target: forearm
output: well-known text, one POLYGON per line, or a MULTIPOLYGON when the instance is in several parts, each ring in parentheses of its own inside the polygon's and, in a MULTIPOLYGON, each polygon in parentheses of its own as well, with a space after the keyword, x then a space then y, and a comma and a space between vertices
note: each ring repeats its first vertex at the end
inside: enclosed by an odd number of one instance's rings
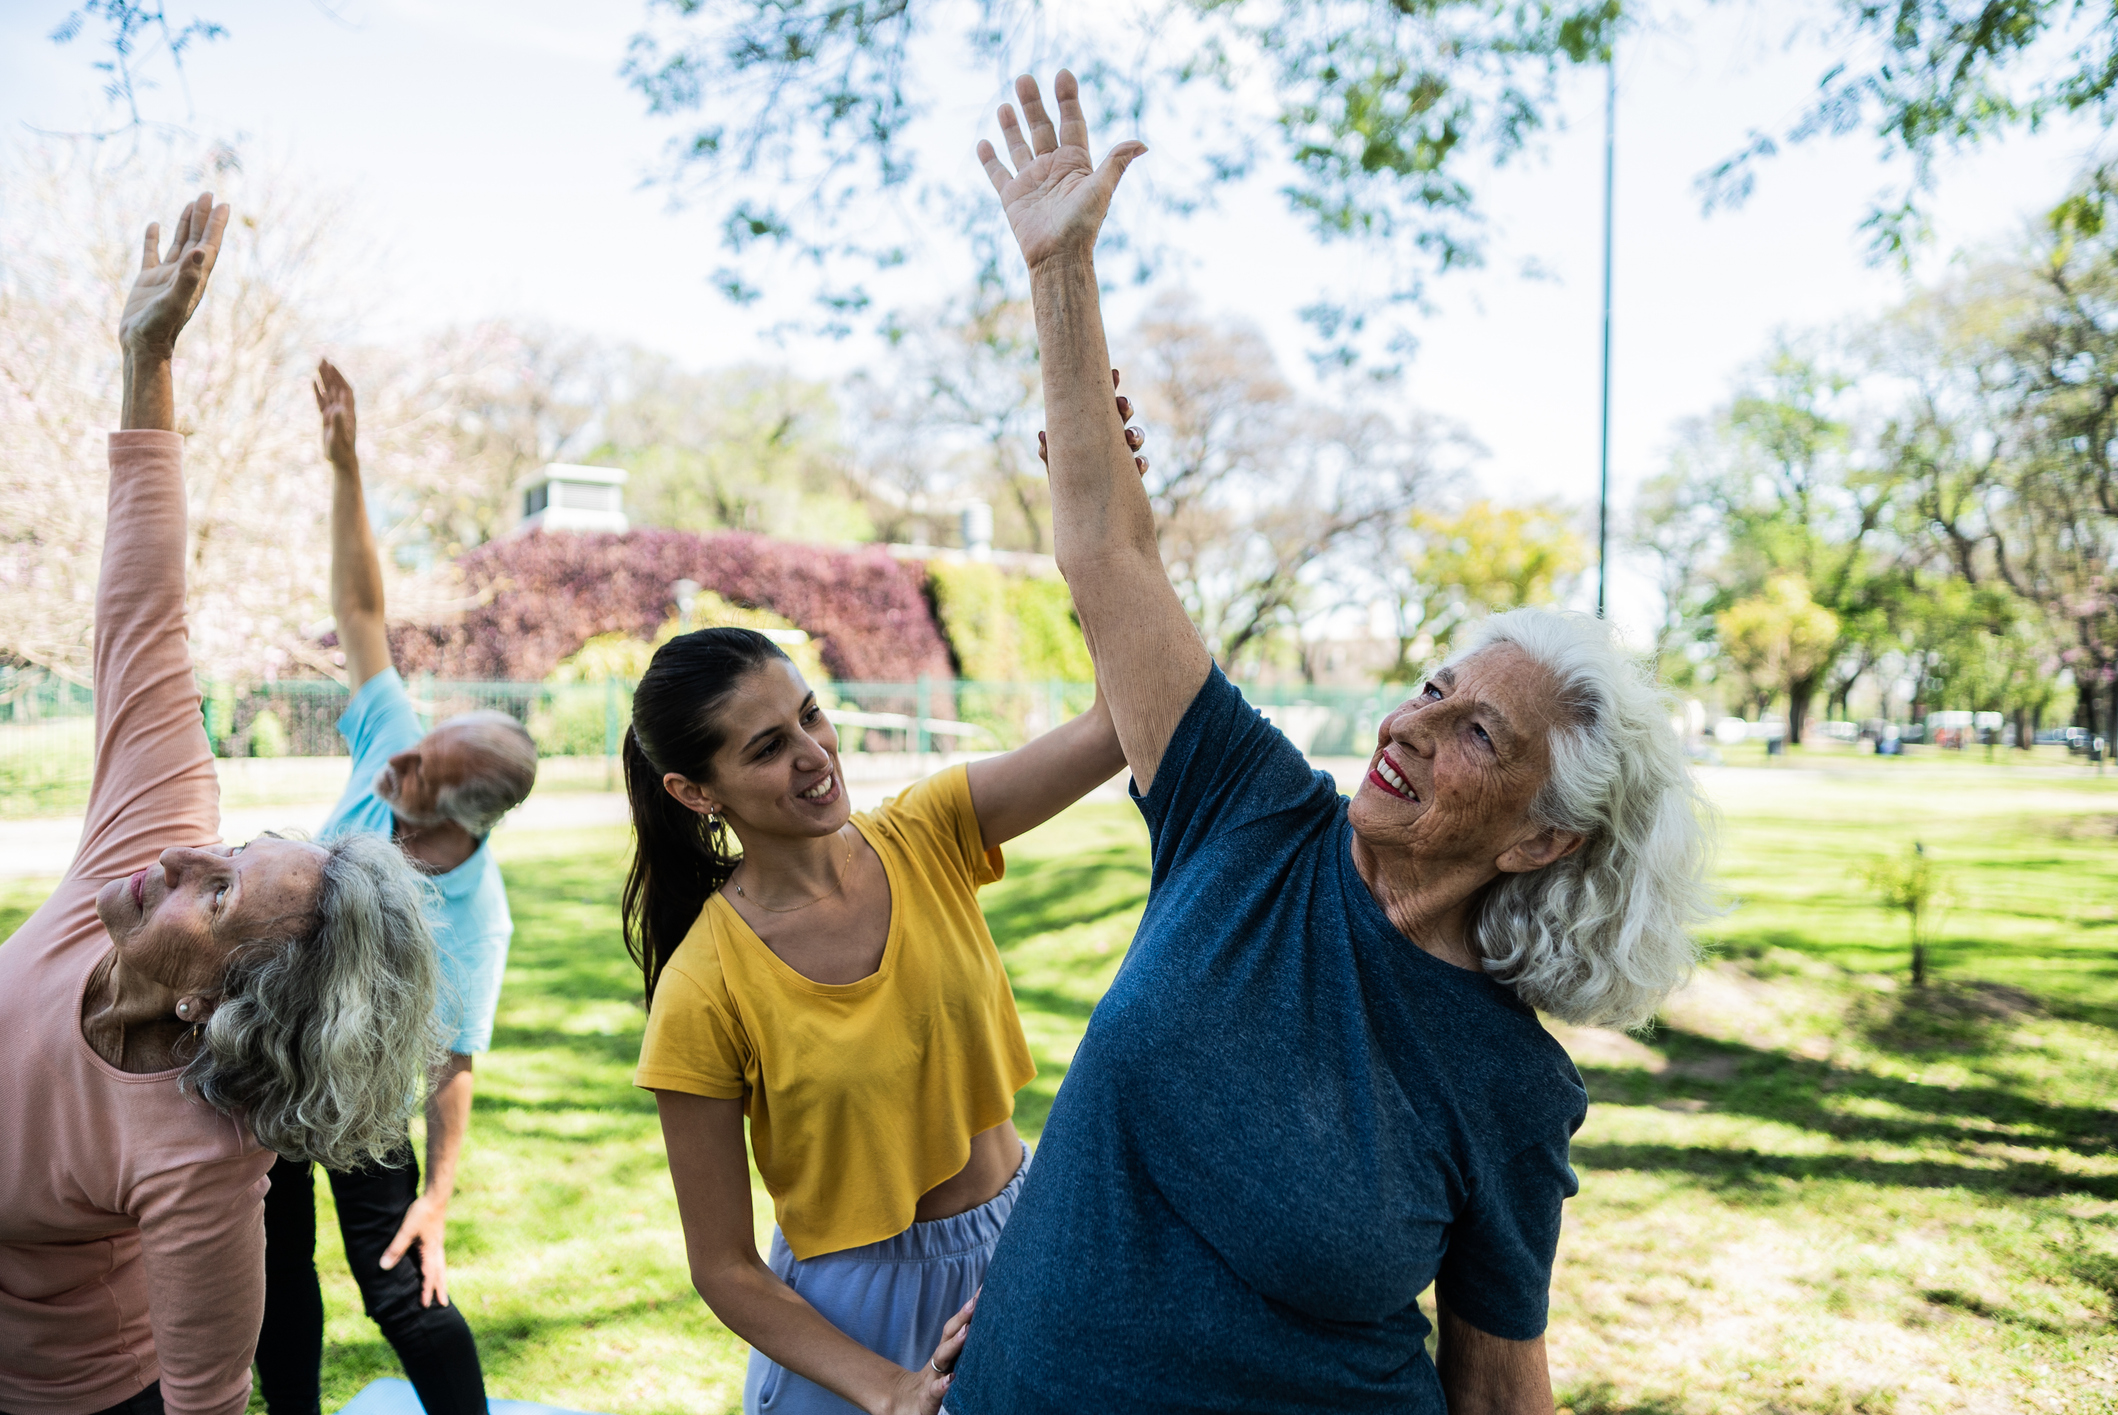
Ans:
POLYGON ((1439 1334, 1436 1362, 1450 1415, 1549 1415, 1554 1407, 1544 1338, 1515 1341, 1493 1336, 1460 1319, 1437 1299, 1439 1334))
POLYGON ((1099 695, 1091 709, 1011 752, 974 763, 968 768, 968 784, 983 843, 988 847, 1002 844, 1040 825, 1119 772, 1126 764, 1107 702, 1099 695))
POLYGON ((777 1364, 829 1390, 862 1409, 873 1413, 887 1409, 903 1368, 859 1344, 837 1328, 758 1259, 753 1251, 746 1259, 737 1257, 710 1270, 694 1269, 694 1285, 711 1310, 728 1329, 777 1364))
POLYGON ((1092 259, 1088 255, 1045 262, 1030 272, 1043 378, 1056 555, 1064 569, 1113 554, 1155 555, 1153 516, 1111 395, 1109 353, 1092 259))
POLYGON ((173 379, 170 360, 167 355, 126 348, 124 352, 120 430, 175 430, 173 379))
POLYGON ((471 1111, 474 1088, 473 1058, 452 1052, 437 1071, 435 1086, 427 1102, 427 1166, 425 1192, 429 1199, 444 1209, 452 1196, 471 1111))
POLYGON ((349 679, 355 689, 388 666, 387 640, 384 625, 385 602, 379 553, 366 510, 358 460, 350 454, 333 462, 331 601, 341 647, 346 654, 349 679))

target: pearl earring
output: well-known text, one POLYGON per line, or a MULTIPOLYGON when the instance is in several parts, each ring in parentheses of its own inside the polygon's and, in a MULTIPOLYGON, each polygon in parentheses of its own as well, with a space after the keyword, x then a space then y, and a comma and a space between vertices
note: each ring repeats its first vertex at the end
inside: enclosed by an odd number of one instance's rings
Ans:
POLYGON ((188 1018, 189 1014, 190 1006, 188 1002, 180 1002, 177 1007, 177 1015, 181 1018, 188 1018))

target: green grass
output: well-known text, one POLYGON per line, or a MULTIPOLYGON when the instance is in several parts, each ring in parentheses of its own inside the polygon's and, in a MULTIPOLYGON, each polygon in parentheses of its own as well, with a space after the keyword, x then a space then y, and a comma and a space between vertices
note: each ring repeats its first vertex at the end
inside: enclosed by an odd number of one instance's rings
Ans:
MULTIPOLYGON (((2118 779, 1971 758, 1893 762, 1820 752, 1709 777, 1727 815, 1721 875, 1732 908, 1711 929, 1719 957, 1646 1040, 1562 1029, 1595 1100, 1574 1152, 1583 1192, 1568 1207, 1549 1336, 1556 1386, 1574 1415, 1735 1412, 2118 1411, 2118 779), (1903 921, 1869 900, 1861 866, 1919 838, 1951 876, 1957 899, 1941 922, 1933 987, 1909 988, 1903 921)), ((476 1119, 452 1224, 452 1290, 477 1329, 493 1393, 612 1412, 736 1411, 745 1352, 692 1295, 651 1101, 628 1084, 641 1026, 635 980, 615 932, 625 833, 613 830, 498 837, 518 927, 493 1052, 480 1059, 476 1119)), ((1034 1139, 1091 1011, 1118 965, 1145 900, 1145 834, 1131 807, 1104 803, 1078 809, 1010 847, 1008 877, 984 894, 1040 1069, 1018 1117, 1034 1139)), ((327 1409, 396 1367, 345 1275, 323 1188, 327 1409)), ((11 929, 41 888, 0 887, 0 931, 11 929)))

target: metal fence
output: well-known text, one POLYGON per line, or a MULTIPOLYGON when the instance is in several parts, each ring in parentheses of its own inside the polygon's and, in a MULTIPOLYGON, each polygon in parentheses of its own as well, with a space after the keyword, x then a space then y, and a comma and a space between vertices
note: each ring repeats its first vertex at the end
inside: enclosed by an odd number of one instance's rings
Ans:
MULTIPOLYGON (((1093 685, 1067 682, 999 683, 934 678, 902 683, 831 683, 818 688, 839 732, 841 751, 861 753, 969 752, 1011 749, 1087 708, 1093 700, 1093 685)), ((0 667, 0 815, 19 816, 75 811, 85 801, 92 768, 92 693, 35 669, 0 667)), ((616 757, 631 710, 632 683, 616 679, 574 684, 445 681, 419 676, 406 686, 425 725, 478 708, 503 711, 526 725, 544 757, 607 760, 616 757)), ((216 756, 233 759, 334 757, 347 751, 336 725, 350 697, 344 685, 325 680, 290 680, 241 688, 215 683, 203 688, 203 723, 216 756)), ((1366 754, 1380 717, 1398 700, 1392 690, 1335 690, 1286 685, 1242 691, 1311 755, 1366 754)), ((578 774, 583 785, 609 784, 611 773, 588 770, 578 774)))

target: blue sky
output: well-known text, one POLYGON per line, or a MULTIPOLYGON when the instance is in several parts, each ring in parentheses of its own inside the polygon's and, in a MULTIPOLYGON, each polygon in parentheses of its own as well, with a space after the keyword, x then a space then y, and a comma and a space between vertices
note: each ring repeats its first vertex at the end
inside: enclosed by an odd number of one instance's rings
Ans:
MULTIPOLYGON (((194 0, 229 36, 191 56, 189 125, 208 134, 244 134, 358 198, 356 219, 388 249, 390 334, 495 314, 543 319, 658 348, 701 366, 761 358, 827 377, 878 355, 868 340, 760 345, 757 330, 797 308, 791 295, 733 311, 706 278, 722 260, 710 210, 671 210, 665 193, 643 184, 667 135, 617 75, 626 42, 644 18, 637 5, 523 0, 194 0)), ((1866 137, 1814 144, 1768 163, 1754 199, 1739 212, 1702 215, 1692 181, 1755 126, 1785 124, 1831 56, 1812 42, 1787 43, 1789 20, 1808 0, 1679 7, 1620 56, 1613 475, 1622 492, 1660 467, 1677 421, 1709 410, 1776 331, 1858 318, 1886 307, 1904 288, 1899 273, 1866 264, 1857 225, 1871 197, 1891 181, 1866 137)), ((1592 500, 1596 483, 1602 84, 1586 75, 1565 93, 1571 125, 1530 159, 1483 182, 1495 236, 1491 265, 1437 283, 1405 396, 1464 425, 1489 451, 1477 489, 1504 499, 1592 500)), ((1189 256, 1168 278, 1187 282, 1205 305, 1258 323, 1299 378, 1308 336, 1294 313, 1317 293, 1308 272, 1342 263, 1285 214, 1267 176, 1167 236, 1189 256)), ((1935 204, 1938 244, 1922 261, 1931 272, 1955 249, 2012 240, 2090 155, 2093 135, 2063 128, 1967 158, 1950 169, 1935 204)), ((87 42, 59 49, 44 38, 71 8, 66 0, 12 0, 0 10, 0 120, 12 129, 92 127, 105 122, 87 42)), ((954 77, 923 127, 929 162, 971 164, 979 120, 1004 94, 1001 74, 954 77)), ((942 239, 903 277, 945 297, 967 278, 959 248, 942 239)), ((1616 603, 1636 622, 1653 607, 1637 576, 1623 575, 1616 603)), ((169 84, 151 100, 162 117, 186 118, 183 97, 169 84)), ((1126 291, 1113 302, 1120 323, 1150 293, 1126 291)))

